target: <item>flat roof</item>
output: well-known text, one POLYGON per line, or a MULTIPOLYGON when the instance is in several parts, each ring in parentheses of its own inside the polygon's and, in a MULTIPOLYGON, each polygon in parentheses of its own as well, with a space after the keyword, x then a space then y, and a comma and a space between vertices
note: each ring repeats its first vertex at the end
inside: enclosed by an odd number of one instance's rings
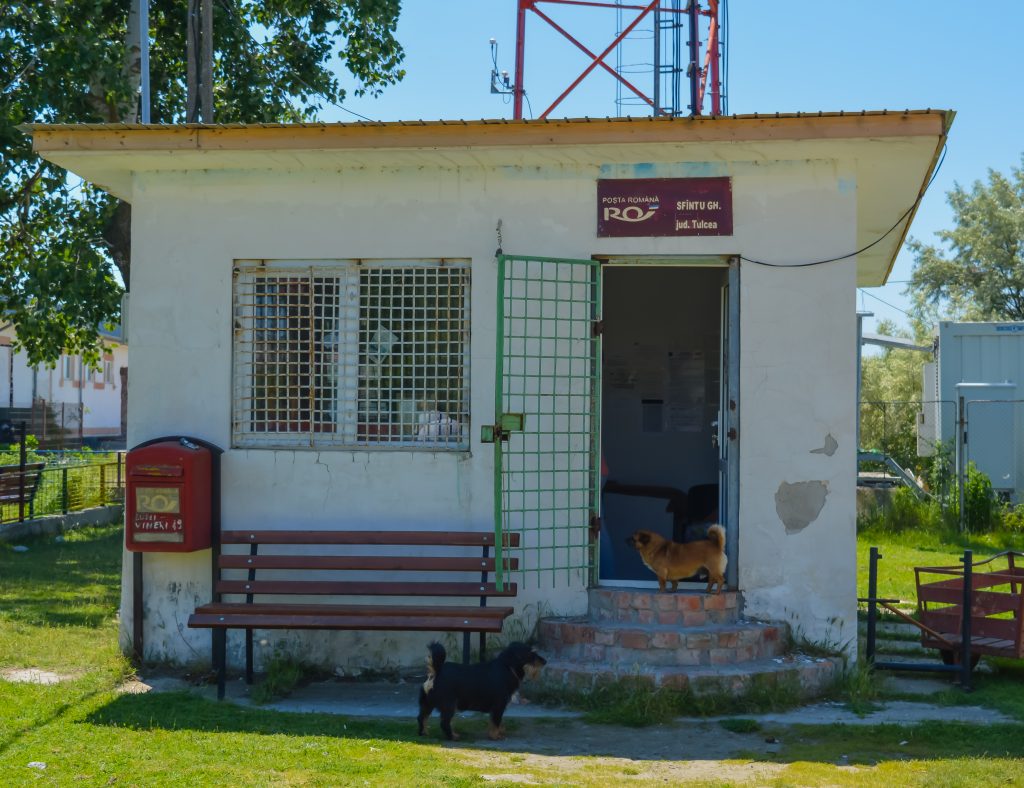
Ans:
POLYGON ((939 157, 955 113, 939 109, 847 112, 783 113, 723 116, 580 118, 524 120, 503 119, 329 123, 189 124, 30 124, 20 128, 33 136, 34 151, 127 201, 133 200, 133 175, 143 172, 260 168, 265 169, 303 169, 366 166, 472 166, 590 164, 648 161, 742 161, 772 159, 846 158, 858 161, 857 241, 859 249, 882 237, 902 215, 907 214, 884 240, 858 256, 858 286, 881 285, 888 276, 939 157))
POLYGON ((308 149, 311 145, 341 148, 363 147, 462 146, 653 142, 715 142, 781 139, 839 139, 946 134, 954 114, 947 110, 908 110, 880 111, 754 114, 729 116, 576 118, 523 120, 502 119, 326 123, 130 124, 30 124, 20 127, 32 135, 35 150, 40 153, 59 150, 175 150, 196 149, 219 150, 242 149, 308 149))

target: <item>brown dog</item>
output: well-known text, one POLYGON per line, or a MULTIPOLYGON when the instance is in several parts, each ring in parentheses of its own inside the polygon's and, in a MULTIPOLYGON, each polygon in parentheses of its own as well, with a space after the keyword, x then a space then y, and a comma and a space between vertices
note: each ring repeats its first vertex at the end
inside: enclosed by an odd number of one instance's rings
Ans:
POLYGON ((706 592, 711 593, 712 587, 717 584, 717 593, 721 593, 724 586, 724 575, 727 563, 725 552, 725 529, 717 524, 709 527, 707 539, 686 543, 675 543, 650 530, 638 530, 626 541, 640 553, 643 563, 656 574, 660 591, 665 592, 667 581, 672 583, 672 591, 676 591, 679 580, 692 576, 703 567, 707 569, 709 576, 706 592))

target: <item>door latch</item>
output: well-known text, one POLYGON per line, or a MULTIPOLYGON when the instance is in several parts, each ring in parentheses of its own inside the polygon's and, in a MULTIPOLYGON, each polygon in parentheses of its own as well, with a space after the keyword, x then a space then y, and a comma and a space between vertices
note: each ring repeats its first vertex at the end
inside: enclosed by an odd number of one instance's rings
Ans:
POLYGON ((523 432, 525 419, 523 414, 502 414, 499 419, 498 423, 494 425, 483 425, 481 428, 481 443, 494 443, 497 441, 508 441, 509 437, 512 432, 523 432))

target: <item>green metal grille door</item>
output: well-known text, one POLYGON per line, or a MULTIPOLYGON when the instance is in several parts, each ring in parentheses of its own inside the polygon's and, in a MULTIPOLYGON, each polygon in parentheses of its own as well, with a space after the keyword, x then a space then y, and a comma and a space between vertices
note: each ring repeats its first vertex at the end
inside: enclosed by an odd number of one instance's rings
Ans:
POLYGON ((600 395, 600 269, 598 261, 503 255, 498 257, 498 272, 495 425, 485 429, 485 437, 495 440, 495 512, 496 550, 502 551, 501 533, 521 533, 521 546, 504 550, 519 558, 520 581, 553 587, 588 584, 595 575, 595 543, 590 529, 597 516, 600 479, 599 399, 600 395))

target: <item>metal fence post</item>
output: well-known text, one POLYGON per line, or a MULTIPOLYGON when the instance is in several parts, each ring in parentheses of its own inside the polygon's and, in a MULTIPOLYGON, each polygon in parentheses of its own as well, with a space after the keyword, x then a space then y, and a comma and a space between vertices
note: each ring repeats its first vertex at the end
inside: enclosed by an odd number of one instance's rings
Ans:
POLYGON ((973 613, 972 600, 973 550, 965 550, 962 560, 964 564, 961 633, 961 676, 960 680, 962 688, 967 691, 971 690, 971 683, 972 655, 971 651, 972 641, 972 624, 971 617, 973 613))
POLYGON ((870 550, 868 592, 868 611, 866 637, 866 660, 869 665, 874 664, 875 656, 877 615, 877 580, 878 560, 882 557, 877 546, 872 546, 870 550))
POLYGON ((69 510, 68 472, 68 468, 66 466, 62 468, 62 513, 67 514, 69 510))
POLYGON ((958 401, 958 409, 956 439, 956 469, 958 492, 958 519, 960 532, 964 532, 966 528, 965 497, 966 468, 967 466, 965 457, 966 451, 967 433, 966 410, 964 396, 959 396, 958 401))
POLYGON ((99 489, 100 504, 102 505, 106 504, 107 499, 106 492, 106 463, 99 465, 100 482, 99 489))
POLYGON ((23 420, 19 426, 19 506, 19 522, 24 522, 25 477, 27 453, 26 450, 26 428, 25 423, 23 420))

